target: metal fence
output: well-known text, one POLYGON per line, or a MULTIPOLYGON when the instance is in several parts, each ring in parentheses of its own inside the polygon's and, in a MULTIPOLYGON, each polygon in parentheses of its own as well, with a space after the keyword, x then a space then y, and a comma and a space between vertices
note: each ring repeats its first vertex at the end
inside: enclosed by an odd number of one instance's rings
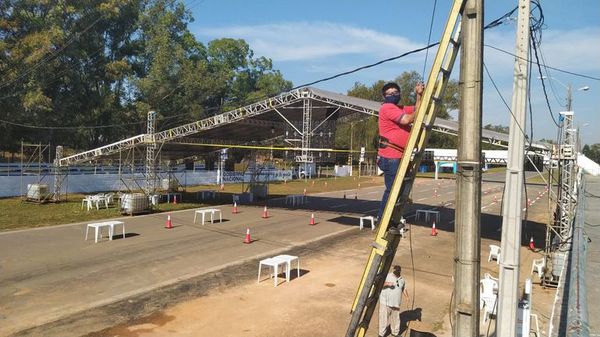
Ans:
POLYGON ((586 257, 588 242, 584 232, 585 216, 585 176, 582 175, 580 181, 576 214, 574 220, 570 267, 571 267, 569 280, 566 325, 565 335, 569 337, 589 337, 590 331, 589 327, 586 297, 585 272, 586 264, 586 257))

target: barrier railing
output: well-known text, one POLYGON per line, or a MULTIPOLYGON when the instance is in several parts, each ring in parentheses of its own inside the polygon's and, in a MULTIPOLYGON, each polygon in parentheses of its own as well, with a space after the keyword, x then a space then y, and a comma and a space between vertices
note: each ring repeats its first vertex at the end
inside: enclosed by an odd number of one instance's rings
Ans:
POLYGON ((586 290, 585 273, 587 246, 588 242, 585 236, 584 230, 585 218, 585 179, 582 174, 580 180, 577 206, 573 227, 572 245, 568 294, 566 325, 565 335, 569 337, 589 337, 589 326, 586 296, 586 290))

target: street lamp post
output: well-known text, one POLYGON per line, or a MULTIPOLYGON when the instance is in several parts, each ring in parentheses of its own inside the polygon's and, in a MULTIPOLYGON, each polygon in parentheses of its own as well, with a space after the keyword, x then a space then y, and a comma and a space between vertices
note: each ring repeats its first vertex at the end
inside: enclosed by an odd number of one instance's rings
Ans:
MULTIPOLYGON (((556 78, 551 76, 549 77, 545 76, 541 76, 540 79, 549 79, 547 78, 554 80, 565 88, 567 89, 566 106, 567 111, 572 111, 572 101, 573 103, 572 94, 573 90, 571 84, 565 84, 556 78)), ((583 86, 575 90, 579 91, 587 91, 591 88, 588 86, 583 86)))

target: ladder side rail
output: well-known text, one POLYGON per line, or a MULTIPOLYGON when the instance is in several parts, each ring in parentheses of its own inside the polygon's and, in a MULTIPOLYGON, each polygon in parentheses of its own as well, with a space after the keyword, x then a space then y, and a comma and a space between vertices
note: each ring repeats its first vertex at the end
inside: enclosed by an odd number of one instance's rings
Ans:
POLYGON ((457 39, 451 41, 452 36, 459 22, 459 16, 465 1, 456 0, 451 11, 432 69, 437 69, 431 73, 424 92, 423 99, 417 113, 413 128, 404 152, 412 154, 417 142, 420 146, 412 163, 411 156, 404 156, 401 161, 399 169, 391 189, 389 198, 384 210, 375 241, 352 307, 353 316, 346 336, 354 336, 358 328, 358 336, 364 336, 374 309, 375 301, 369 303, 366 299, 377 296, 380 291, 384 281, 381 276, 389 271, 393 256, 384 256, 385 251, 390 251, 388 245, 392 244, 391 251, 395 251, 400 240, 391 242, 384 236, 388 229, 393 213, 397 214, 393 218, 398 218, 410 192, 416 171, 415 166, 422 156, 423 146, 427 139, 427 128, 422 128, 424 121, 432 123, 435 118, 430 117, 436 112, 433 96, 434 87, 439 95, 436 99, 440 99, 448 79, 449 72, 454 62, 458 48, 457 39), (445 74, 439 80, 439 75, 442 71, 442 63, 446 60, 445 74), (457 44, 449 51, 452 55, 446 58, 451 42, 457 44), (396 205, 399 195, 402 195, 401 203, 396 205), (366 306, 362 323, 358 323, 366 306), (425 118, 426 112, 430 115, 425 118))

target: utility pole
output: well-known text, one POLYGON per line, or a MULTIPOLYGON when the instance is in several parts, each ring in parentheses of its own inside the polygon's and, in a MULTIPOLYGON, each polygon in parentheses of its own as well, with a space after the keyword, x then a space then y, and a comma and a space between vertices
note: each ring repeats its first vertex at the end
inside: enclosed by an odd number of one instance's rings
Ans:
POLYGON ((453 315, 456 322, 453 327, 453 336, 460 337, 479 337, 479 284, 480 260, 481 169, 481 135, 482 101, 483 30, 483 1, 473 0, 466 0, 462 15, 462 43, 459 86, 461 93, 458 140, 457 200, 455 220, 455 251, 454 268, 455 274, 454 283, 456 298, 453 309, 453 315))
POLYGON ((523 169, 525 152, 525 137, 523 133, 525 129, 528 74, 529 34, 530 0, 519 0, 516 39, 516 44, 512 103, 513 119, 510 120, 508 157, 503 204, 503 214, 499 278, 497 330, 495 335, 505 337, 516 337, 518 299, 518 290, 522 225, 522 195, 524 179, 523 169))

